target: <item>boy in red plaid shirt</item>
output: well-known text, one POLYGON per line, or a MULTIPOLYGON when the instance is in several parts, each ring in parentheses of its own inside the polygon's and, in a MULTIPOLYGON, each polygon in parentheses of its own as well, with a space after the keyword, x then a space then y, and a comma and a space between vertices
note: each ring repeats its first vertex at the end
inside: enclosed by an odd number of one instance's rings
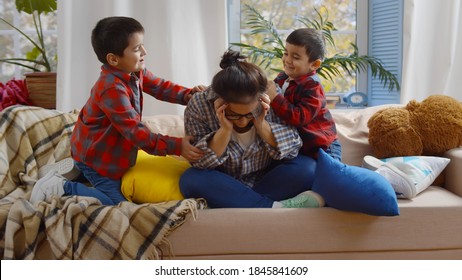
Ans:
POLYGON ((267 93, 271 101, 271 107, 278 116, 288 124, 296 127, 303 141, 303 145, 300 152, 304 155, 316 158, 320 147, 334 158, 341 160, 341 146, 337 138, 337 134, 335 124, 332 116, 326 106, 326 101, 325 94, 316 72, 321 65, 322 60, 324 59, 325 47, 323 35, 319 31, 309 28, 302 28, 294 31, 286 38, 286 47, 282 58, 284 70, 275 78, 274 83, 270 83, 269 89, 267 93))
POLYGON ((91 95, 79 114, 71 139, 71 151, 73 159, 66 159, 37 181, 31 195, 31 202, 46 201, 54 195, 63 196, 72 195, 91 196, 100 200, 103 205, 114 205, 126 200, 121 192, 121 178, 128 169, 136 163, 138 148, 154 155, 181 155, 193 162, 202 156, 202 151, 190 144, 190 138, 177 138, 153 133, 141 121, 143 102, 143 92, 163 101, 186 105, 194 92, 203 90, 206 86, 197 86, 190 89, 159 78, 145 68, 144 57, 147 53, 143 43, 144 29, 140 23, 133 18, 123 17, 108 17, 99 21, 92 32, 92 45, 99 60, 103 63, 100 76, 91 91, 91 95), (72 169, 74 165, 77 167, 94 188, 90 188, 78 182, 73 182, 62 176, 63 170, 72 169))

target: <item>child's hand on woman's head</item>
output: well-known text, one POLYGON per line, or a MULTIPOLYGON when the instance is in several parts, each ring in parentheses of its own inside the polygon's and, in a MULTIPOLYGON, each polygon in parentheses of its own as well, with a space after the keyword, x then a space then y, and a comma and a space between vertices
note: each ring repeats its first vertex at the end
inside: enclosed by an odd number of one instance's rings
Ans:
POLYGON ((227 130, 232 130, 233 128, 233 123, 225 117, 225 110, 228 106, 228 102, 227 104, 222 98, 217 98, 214 102, 214 106, 216 114, 220 124, 220 127, 227 130))
POLYGON ((200 159, 204 154, 204 152, 200 149, 192 145, 191 142, 193 140, 193 136, 185 136, 182 140, 181 151, 181 155, 185 158, 190 162, 194 162, 200 159))
POLYGON ((267 89, 266 93, 269 98, 270 102, 276 97, 278 93, 277 88, 278 87, 274 81, 270 80, 269 79, 267 85, 267 89))

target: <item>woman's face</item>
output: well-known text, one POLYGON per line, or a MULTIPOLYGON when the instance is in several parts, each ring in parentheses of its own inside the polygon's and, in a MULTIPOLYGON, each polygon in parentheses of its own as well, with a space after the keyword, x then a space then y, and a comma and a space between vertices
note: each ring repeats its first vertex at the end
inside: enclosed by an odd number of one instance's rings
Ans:
POLYGON ((245 104, 235 103, 229 103, 228 107, 225 110, 225 114, 226 118, 232 122, 235 130, 239 131, 245 128, 251 127, 251 124, 254 118, 254 112, 258 111, 258 106, 261 106, 258 99, 245 104))

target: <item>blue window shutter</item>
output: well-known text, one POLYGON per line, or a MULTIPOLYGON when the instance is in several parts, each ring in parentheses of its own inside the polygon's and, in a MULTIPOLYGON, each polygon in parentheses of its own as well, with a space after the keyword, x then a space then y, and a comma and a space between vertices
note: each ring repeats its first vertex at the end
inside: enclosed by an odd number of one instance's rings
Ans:
MULTIPOLYGON (((368 55, 375 57, 381 60, 385 68, 396 76, 401 85, 402 55, 402 50, 403 0, 369 0, 369 14, 368 55)), ((400 103, 400 92, 396 90, 389 91, 388 86, 383 86, 378 77, 373 78, 369 69, 368 78, 368 106, 372 106, 384 104, 400 103)))

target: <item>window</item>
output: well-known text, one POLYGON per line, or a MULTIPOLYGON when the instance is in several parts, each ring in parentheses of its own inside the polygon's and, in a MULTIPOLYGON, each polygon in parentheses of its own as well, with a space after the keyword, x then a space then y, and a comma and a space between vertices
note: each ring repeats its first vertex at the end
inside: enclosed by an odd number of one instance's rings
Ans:
MULTIPOLYGON (((0 44, 3 48, 0 48, 0 58, 25 58, 27 52, 31 51, 32 47, 31 43, 18 32, 0 20, 0 44)), ((16 8, 15 1, 9 0, 0 0, 0 17, 16 26, 33 39, 37 38, 36 33, 32 19, 30 15, 23 13, 18 13, 16 8)), ((57 42, 57 19, 56 15, 50 14, 45 15, 41 15, 45 44, 50 55, 55 60, 54 63, 56 66, 57 42)), ((5 83, 13 78, 18 79, 24 79, 23 74, 32 71, 23 67, 8 63, 0 62, 0 82, 5 83)))
MULTIPOLYGON (((331 56, 336 53, 349 53, 353 51, 350 42, 357 43, 357 17, 356 0, 341 1, 331 0, 318 1, 318 0, 305 1, 297 0, 232 0, 228 2, 230 9, 233 13, 229 16, 230 22, 230 43, 240 42, 251 45, 261 46, 262 36, 251 35, 251 29, 245 24, 247 21, 245 10, 246 4, 254 8, 264 16, 268 20, 274 24, 283 41, 293 29, 298 28, 305 27, 298 19, 301 17, 306 17, 312 19, 316 19, 315 8, 323 14, 327 11, 328 20, 332 21, 337 30, 333 32, 336 50, 327 43, 327 57, 331 56), (238 15, 238 18, 232 15, 238 15), (326 8, 324 11, 322 7, 326 8)), ((344 93, 356 90, 357 84, 357 79, 356 74, 352 77, 346 74, 341 78, 337 78, 332 81, 323 79, 323 85, 327 93, 344 93)), ((271 79, 278 73, 269 69, 272 68, 281 69, 282 65, 280 59, 274 59, 270 68, 266 68, 267 74, 271 79)))
MULTIPOLYGON (((353 52, 349 42, 355 43, 358 48, 359 55, 371 55, 381 60, 384 67, 396 76, 400 82, 401 56, 401 39, 402 35, 401 14, 397 12, 402 4, 400 0, 389 1, 385 0, 350 0, 346 1, 324 0, 303 0, 228 0, 229 38, 230 43, 240 42, 252 45, 261 46, 262 38, 251 34, 249 28, 246 24, 245 4, 252 6, 275 25, 282 39, 286 37, 291 30, 305 26, 296 19, 300 16, 315 18, 315 8, 319 10, 324 6, 328 12, 328 19, 332 21, 337 30, 333 32, 336 48, 328 47, 327 58, 336 54, 353 52), (388 32, 391 21, 398 26, 391 30, 396 38, 390 39, 389 31, 386 38, 380 41, 381 36, 376 34, 384 26, 388 32), (383 14, 390 15, 383 21, 383 14), (392 41, 400 42, 396 44, 388 44, 392 41), (372 38, 370 42, 367 38, 372 38)), ((388 103, 399 103, 399 91, 388 91, 387 86, 384 86, 378 77, 373 78, 370 72, 362 71, 351 76, 347 74, 342 75, 332 81, 323 78, 322 82, 327 95, 342 96, 346 93, 357 91, 365 92, 368 97, 368 104, 373 105, 388 103)), ((271 67, 281 69, 280 60, 271 65, 271 67)), ((268 75, 271 79, 278 72, 267 70, 268 75)))

